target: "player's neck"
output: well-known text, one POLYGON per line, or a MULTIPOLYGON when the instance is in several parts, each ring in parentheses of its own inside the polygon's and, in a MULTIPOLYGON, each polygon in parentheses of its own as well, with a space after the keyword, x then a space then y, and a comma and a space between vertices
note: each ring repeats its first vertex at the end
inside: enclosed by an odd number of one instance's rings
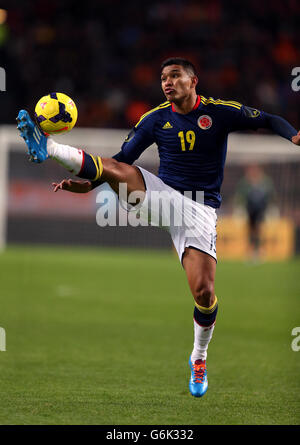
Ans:
POLYGON ((192 94, 192 95, 185 98, 180 101, 176 101, 172 102, 172 107, 175 112, 182 114, 186 114, 193 110, 197 102, 198 96, 196 92, 192 94))

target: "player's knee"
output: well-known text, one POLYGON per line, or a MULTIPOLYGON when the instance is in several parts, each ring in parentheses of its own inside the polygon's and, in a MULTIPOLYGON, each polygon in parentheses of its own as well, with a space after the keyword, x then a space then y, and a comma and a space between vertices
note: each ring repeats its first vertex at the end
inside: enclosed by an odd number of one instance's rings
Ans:
POLYGON ((193 295, 196 303, 201 306, 205 307, 209 307, 214 303, 215 297, 214 283, 212 281, 200 280, 195 284, 195 285, 193 289, 193 295))
POLYGON ((123 183, 126 184, 126 190, 128 194, 134 191, 141 191, 145 192, 145 186, 144 182, 143 177, 138 168, 116 160, 111 158, 102 158, 103 167, 102 180, 110 185, 116 193, 119 193, 119 185, 123 183))
POLYGON ((110 183, 110 181, 115 182, 128 182, 128 180, 132 180, 132 177, 135 172, 133 167, 123 162, 119 162, 112 158, 102 158, 103 167, 103 171, 102 178, 103 179, 110 183))

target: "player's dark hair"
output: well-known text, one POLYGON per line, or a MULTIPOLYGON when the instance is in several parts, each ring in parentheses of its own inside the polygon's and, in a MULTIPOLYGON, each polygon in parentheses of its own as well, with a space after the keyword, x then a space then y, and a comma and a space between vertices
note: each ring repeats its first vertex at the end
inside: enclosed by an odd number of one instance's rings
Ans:
POLYGON ((169 58, 163 61, 161 65, 161 72, 166 66, 173 65, 179 65, 183 67, 186 71, 190 71, 193 75, 196 75, 196 69, 192 62, 184 58, 178 57, 171 57, 173 58, 169 58))

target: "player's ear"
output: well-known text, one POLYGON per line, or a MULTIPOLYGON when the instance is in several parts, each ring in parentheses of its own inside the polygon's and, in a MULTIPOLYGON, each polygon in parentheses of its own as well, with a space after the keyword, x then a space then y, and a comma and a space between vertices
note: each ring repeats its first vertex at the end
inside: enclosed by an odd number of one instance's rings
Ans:
POLYGON ((192 85, 191 83, 192 88, 196 88, 196 87, 198 83, 198 77, 195 75, 193 75, 191 79, 192 81, 192 85))

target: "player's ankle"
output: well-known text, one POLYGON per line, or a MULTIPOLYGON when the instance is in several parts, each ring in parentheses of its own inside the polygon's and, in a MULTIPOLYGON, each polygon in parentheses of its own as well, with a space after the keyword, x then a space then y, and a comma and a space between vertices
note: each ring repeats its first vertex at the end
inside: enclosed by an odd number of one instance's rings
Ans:
POLYGON ((193 364, 197 361, 200 361, 205 364, 206 362, 206 358, 207 356, 206 355, 195 353, 197 354, 192 353, 191 356, 191 361, 193 364))

